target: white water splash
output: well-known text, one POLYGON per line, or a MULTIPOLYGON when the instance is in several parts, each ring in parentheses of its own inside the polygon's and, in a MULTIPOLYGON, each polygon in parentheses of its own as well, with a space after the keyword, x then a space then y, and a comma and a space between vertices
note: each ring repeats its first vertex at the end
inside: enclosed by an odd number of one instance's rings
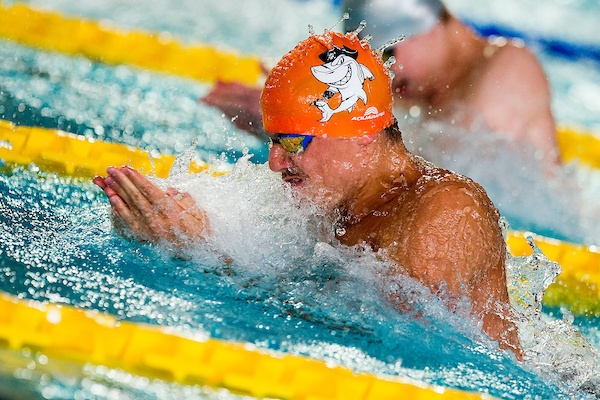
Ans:
MULTIPOLYGON (((168 179, 168 183, 190 193, 210 218, 213 238, 199 250, 209 253, 218 264, 217 254, 225 254, 233 260, 228 273, 239 277, 244 284, 256 279, 262 280, 263 288, 269 287, 274 291, 291 289, 284 283, 304 274, 319 274, 320 266, 327 265, 328 280, 319 287, 308 286, 290 298, 288 306, 303 308, 308 297, 319 304, 328 304, 332 293, 361 291, 360 312, 370 315, 381 313, 380 318, 398 319, 397 311, 387 303, 385 293, 400 293, 414 311, 451 325, 475 342, 491 346, 490 341, 469 318, 468 304, 456 314, 449 313, 441 301, 426 288, 406 276, 382 284, 382 277, 389 266, 380 256, 365 248, 348 248, 338 244, 333 235, 334 224, 308 204, 300 204, 295 200, 278 175, 269 171, 266 165, 251 164, 247 157, 240 160, 229 174, 215 179, 209 173, 193 176, 182 174, 168 179)), ((520 317, 518 322, 525 358, 524 369, 529 368, 550 379, 569 393, 594 392, 600 387, 594 380, 598 375, 598 353, 569 319, 552 320, 542 312, 541 303, 544 292, 560 272, 560 265, 549 261, 533 243, 534 255, 527 257, 508 257, 507 268, 508 287, 514 306, 520 317)), ((317 350, 289 343, 287 350, 313 352, 317 350)), ((384 369, 390 373, 408 373, 399 365, 389 365, 384 369)), ((328 345, 318 351, 321 357, 339 357, 327 351, 332 347, 328 345)), ((368 359, 363 353, 356 362, 368 359)), ((335 307, 350 307, 346 304, 335 307)))
POLYGON ((600 357, 597 351, 587 339, 573 324, 573 316, 566 311, 563 319, 551 319, 542 312, 542 302, 545 291, 562 271, 560 265, 549 260, 535 244, 531 237, 526 238, 533 251, 532 255, 525 257, 513 257, 509 255, 507 263, 507 278, 509 293, 513 306, 523 316, 518 324, 520 337, 524 352, 525 363, 540 373, 555 379, 557 384, 575 395, 579 391, 588 392, 600 397, 600 357))
POLYGON ((187 150, 181 154, 177 156, 173 164, 169 173, 169 177, 174 178, 188 173, 191 163, 196 155, 196 151, 198 140, 194 139, 191 146, 187 150))

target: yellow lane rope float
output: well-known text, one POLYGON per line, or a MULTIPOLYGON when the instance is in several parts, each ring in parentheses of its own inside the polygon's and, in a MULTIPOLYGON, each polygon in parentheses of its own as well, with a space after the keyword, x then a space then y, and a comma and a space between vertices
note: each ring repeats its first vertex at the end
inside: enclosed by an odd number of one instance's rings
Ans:
MULTIPOLYGON (((152 174, 158 177, 167 177, 175 158, 174 156, 158 155, 152 156, 142 150, 121 144, 88 139, 78 135, 42 128, 16 126, 9 122, 0 120, 0 158, 6 162, 24 165, 33 163, 43 170, 61 174, 86 178, 104 174, 108 166, 130 165, 148 174, 152 174)), ((550 286, 544 299, 544 303, 549 306, 565 306, 575 314, 587 316, 600 316, 600 250, 595 246, 577 245, 535 235, 534 240, 548 258, 560 264, 563 270, 556 283, 550 286)), ((516 256, 530 255, 531 250, 526 241, 523 233, 511 232, 507 241, 512 254, 516 256)), ((191 173, 207 170, 208 166, 195 163, 190 168, 191 173)), ((589 141, 600 141, 589 135, 589 141)), ((591 149, 592 145, 581 147, 591 149)))
POLYGON ((124 32, 109 28, 95 21, 64 17, 57 13, 36 10, 23 4, 5 5, 0 1, 0 37, 43 50, 59 52, 69 55, 80 55, 108 64, 128 64, 166 73, 174 74, 206 82, 213 82, 217 80, 242 82, 249 84, 256 84, 262 74, 261 62, 255 57, 236 54, 219 50, 207 45, 194 45, 186 46, 164 35, 139 31, 124 32))
POLYGON ((572 128, 562 127, 557 130, 557 138, 562 160, 566 163, 577 161, 582 164, 596 169, 600 169, 600 136, 589 133, 585 133, 572 128))
MULTIPOLYGON (((579 245, 531 234, 536 244, 548 259, 561 265, 562 271, 554 284, 550 285, 544 294, 543 302, 545 306, 556 307, 565 307, 575 314, 590 317, 600 317, 600 249, 596 246, 589 246, 579 245)), ((531 256, 532 250, 525 237, 525 233, 513 231, 508 235, 507 242, 510 253, 516 256, 531 256)))
POLYGON ((355 373, 348 369, 305 357, 282 353, 268 352, 246 343, 233 343, 214 339, 196 340, 179 336, 162 328, 143 324, 118 321, 112 316, 76 309, 72 307, 21 300, 0 291, 0 344, 15 350, 26 348, 44 353, 47 357, 83 363, 88 362, 113 368, 119 368, 135 374, 188 384, 202 384, 214 387, 225 387, 233 392, 261 398, 328 400, 380 400, 404 398, 415 399, 491 399, 486 395, 424 384, 404 378, 378 376, 362 373, 355 373))
MULTIPOLYGON (((176 157, 168 155, 152 155, 140 149, 117 143, 112 143, 86 138, 80 135, 43 128, 35 127, 16 126, 9 122, 0 119, 0 159, 10 163, 25 165, 33 163, 43 170, 69 176, 87 178, 104 174, 108 166, 131 165, 146 173, 151 173, 158 177, 167 177, 176 157)), ((209 166, 193 162, 188 172, 194 173, 204 170, 209 166)))

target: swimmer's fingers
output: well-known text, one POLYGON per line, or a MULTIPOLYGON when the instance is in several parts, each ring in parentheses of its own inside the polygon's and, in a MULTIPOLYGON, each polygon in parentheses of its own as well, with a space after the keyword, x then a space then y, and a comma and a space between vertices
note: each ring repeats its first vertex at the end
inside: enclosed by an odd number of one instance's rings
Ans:
POLYGON ((210 226, 208 217, 205 212, 198 207, 195 201, 189 193, 180 193, 176 188, 168 188, 166 194, 175 201, 179 209, 176 213, 178 224, 178 230, 186 235, 187 237, 204 239, 211 234, 210 226))
POLYGON ((127 220, 132 220, 131 213, 128 206, 118 194, 108 185, 113 179, 109 177, 105 178, 99 176, 93 177, 93 183, 102 189, 107 197, 114 213, 112 213, 113 224, 118 231, 122 233, 129 233, 125 236, 131 236, 129 231, 127 230, 128 226, 127 220), (107 179, 108 183, 104 180, 107 179))
POLYGON ((93 178, 93 183, 95 184, 103 190, 108 198, 109 198, 114 195, 116 195, 116 192, 106 184, 105 180, 106 179, 99 176, 97 176, 93 178))
POLYGON ((104 183, 104 178, 103 178, 100 176, 95 176, 92 181, 95 184, 99 187, 104 190, 107 186, 105 182, 104 183))
POLYGON ((191 208, 197 206, 194 200, 189 193, 183 193, 174 188, 168 188, 166 192, 167 196, 168 196, 177 202, 177 203, 182 209, 186 209, 191 208))
POLYGON ((146 225, 143 218, 140 217, 140 213, 131 208, 121 197, 115 194, 115 195, 109 197, 109 201, 113 210, 113 224, 118 231, 125 236, 133 237, 143 241, 153 241, 157 238, 146 225))
MULTIPOLYGON (((107 171, 109 175, 104 181, 108 186, 109 188, 113 189, 120 198, 128 205, 132 212, 138 216, 142 215, 146 218, 150 217, 154 211, 150 200, 144 195, 140 189, 129 177, 127 173, 131 169, 125 168, 114 168, 110 167, 107 171)), ((143 184, 152 185, 147 179, 143 184)))
POLYGON ((206 216, 196 205, 192 197, 186 193, 181 193, 172 187, 165 191, 135 170, 127 167, 117 169, 112 167, 107 170, 109 176, 102 181, 97 182, 98 186, 106 185, 105 194, 108 188, 114 190, 114 195, 109 197, 115 215, 121 224, 129 228, 131 235, 141 240, 156 242, 165 241, 181 248, 195 239, 204 239, 208 231, 208 221, 206 216))
POLYGON ((170 197, 177 201, 186 196, 188 206, 195 204, 189 195, 179 194, 176 188, 169 188, 166 192, 137 171, 128 167, 122 167, 115 172, 113 176, 123 189, 123 194, 128 198, 124 198, 130 206, 136 205, 142 211, 151 211, 151 216, 157 212, 168 211, 172 206, 170 197), (151 209, 147 210, 147 205, 151 209))
MULTIPOLYGON (((181 226, 181 228, 187 228, 190 221, 185 221, 185 217, 182 212, 196 204, 188 193, 180 194, 175 188, 170 188, 165 191, 135 170, 124 166, 121 171, 135 188, 127 187, 134 201, 137 209, 131 211, 138 211, 141 216, 145 219, 145 226, 148 232, 152 233, 156 238, 163 239, 173 242, 178 241, 173 232, 181 226), (139 192, 140 198, 136 198, 139 192)), ((190 229, 178 229, 186 233, 190 229)))
POLYGON ((135 188, 149 203, 158 206, 165 206, 166 200, 165 191, 157 186, 144 176, 137 171, 131 168, 123 167, 120 171, 124 174, 135 188))
MULTIPOLYGON (((109 175, 104 181, 108 188, 114 190, 114 195, 109 195, 109 200, 116 216, 119 218, 120 222, 129 229, 130 236, 133 236, 141 240, 154 242, 167 236, 165 232, 168 228, 168 221, 162 220, 158 212, 155 208, 139 189, 129 178, 125 172, 127 168, 109 168, 107 171, 109 175)), ((142 183, 149 185, 153 185, 150 181, 146 180, 142 183)))
POLYGON ((115 203, 115 209, 128 227, 134 232, 137 237, 154 242, 166 241, 180 248, 183 237, 198 237, 202 227, 194 216, 187 215, 186 209, 196 205, 188 194, 179 194, 176 189, 171 188, 165 191, 135 170, 124 166, 116 171, 109 171, 118 185, 114 186, 118 194, 123 193, 122 197, 126 196, 125 201, 128 207, 116 208, 122 204, 115 203))

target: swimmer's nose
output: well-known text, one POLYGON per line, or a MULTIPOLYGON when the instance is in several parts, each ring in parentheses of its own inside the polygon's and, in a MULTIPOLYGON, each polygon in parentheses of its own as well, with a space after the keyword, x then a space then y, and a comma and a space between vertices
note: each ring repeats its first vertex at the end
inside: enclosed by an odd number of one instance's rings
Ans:
POLYGON ((291 166, 291 161, 290 154, 283 149, 281 145, 277 144, 273 144, 270 150, 268 159, 269 163, 269 167, 272 171, 277 172, 281 172, 287 169, 291 166))

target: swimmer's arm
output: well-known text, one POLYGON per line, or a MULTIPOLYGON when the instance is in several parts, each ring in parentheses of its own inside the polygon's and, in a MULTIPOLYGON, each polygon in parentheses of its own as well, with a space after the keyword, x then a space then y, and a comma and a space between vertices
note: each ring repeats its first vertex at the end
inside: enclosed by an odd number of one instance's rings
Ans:
POLYGON ((127 167, 115 168, 110 166, 107 170, 108 177, 95 177, 93 181, 102 189, 108 198, 113 210, 113 215, 116 223, 125 227, 127 232, 137 240, 158 243, 167 243, 178 249, 183 249, 199 240, 205 240, 210 234, 210 227, 208 219, 205 213, 197 207, 190 195, 186 193, 179 193, 176 189, 170 188, 164 191, 134 169, 127 167))
POLYGON ((502 237, 496 234, 497 230, 490 226, 487 210, 475 201, 470 190, 454 186, 444 188, 437 188, 421 198, 408 229, 411 233, 407 242, 409 264, 414 275, 429 286, 436 289, 444 285, 455 295, 470 295, 486 270, 495 266, 501 262, 501 255, 494 255, 503 251, 502 243, 492 247, 491 242, 495 242, 502 237))
POLYGON ((267 138, 262 125, 262 120, 260 106, 260 100, 261 88, 249 86, 240 83, 219 81, 215 85, 201 100, 205 104, 218 108, 239 128, 255 135, 261 138, 267 138))
POLYGON ((526 48, 522 48, 508 45, 499 50, 490 63, 482 79, 482 84, 475 94, 474 100, 489 126, 497 132, 512 133, 516 139, 529 141, 536 147, 544 152, 544 159, 552 163, 558 163, 560 159, 556 134, 555 122, 551 109, 551 93, 546 74, 534 54, 526 48))

